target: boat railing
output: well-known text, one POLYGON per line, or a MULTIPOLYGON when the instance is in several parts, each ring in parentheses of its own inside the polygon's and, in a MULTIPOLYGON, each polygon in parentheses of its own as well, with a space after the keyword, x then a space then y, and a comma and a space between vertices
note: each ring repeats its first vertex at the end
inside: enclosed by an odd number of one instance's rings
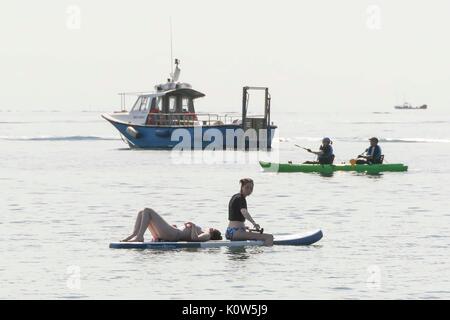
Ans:
POLYGON ((240 125, 241 117, 236 114, 205 113, 191 113, 187 112, 179 113, 163 113, 158 112, 154 113, 149 113, 147 118, 146 125, 169 126, 210 126, 215 125, 236 124, 240 125))

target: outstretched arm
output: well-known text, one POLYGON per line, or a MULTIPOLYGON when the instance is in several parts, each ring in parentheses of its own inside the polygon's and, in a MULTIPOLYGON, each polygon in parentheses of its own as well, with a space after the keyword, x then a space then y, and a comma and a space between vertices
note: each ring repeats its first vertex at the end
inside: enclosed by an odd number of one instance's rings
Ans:
POLYGON ((311 151, 311 153, 312 153, 319 156, 324 154, 325 153, 321 150, 319 151, 311 151))
POLYGON ((363 153, 359 154, 358 157, 363 158, 367 158, 367 155, 366 155, 368 151, 368 149, 366 149, 363 153))

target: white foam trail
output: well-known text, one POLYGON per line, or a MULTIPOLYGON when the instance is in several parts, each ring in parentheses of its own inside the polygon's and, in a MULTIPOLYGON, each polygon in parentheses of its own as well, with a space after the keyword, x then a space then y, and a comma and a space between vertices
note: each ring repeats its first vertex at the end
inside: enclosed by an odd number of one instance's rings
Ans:
POLYGON ((115 137, 110 137, 88 136, 40 136, 34 137, 20 136, 16 137, 12 136, 0 136, 0 140, 19 141, 87 141, 110 140, 120 140, 119 138, 115 137))

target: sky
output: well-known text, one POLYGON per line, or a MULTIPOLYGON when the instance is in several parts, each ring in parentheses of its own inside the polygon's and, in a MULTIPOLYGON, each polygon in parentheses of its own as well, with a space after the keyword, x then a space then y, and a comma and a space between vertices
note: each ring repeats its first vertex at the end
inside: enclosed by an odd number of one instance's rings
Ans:
POLYGON ((282 112, 315 110, 328 111, 353 110, 388 111, 405 100, 415 105, 428 104, 431 108, 446 110, 450 104, 450 0, 413 1, 350 0, 338 1, 299 1, 229 0, 151 1, 55 0, 25 1, 2 1, 0 13, 0 110, 118 110, 120 106, 119 92, 152 90, 155 84, 165 82, 170 73, 170 20, 173 28, 173 56, 181 61, 181 79, 207 95, 198 101, 197 108, 203 111, 240 111, 242 86, 269 86, 272 97, 272 108, 282 112))

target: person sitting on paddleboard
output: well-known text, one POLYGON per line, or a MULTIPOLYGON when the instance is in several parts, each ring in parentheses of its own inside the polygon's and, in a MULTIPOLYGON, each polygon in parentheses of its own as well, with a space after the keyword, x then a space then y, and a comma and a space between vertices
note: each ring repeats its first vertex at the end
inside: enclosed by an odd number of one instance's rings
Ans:
POLYGON ((313 151, 310 149, 305 149, 309 152, 317 155, 317 161, 307 161, 303 163, 305 164, 333 164, 334 159, 335 157, 333 153, 333 149, 331 145, 332 143, 330 139, 331 138, 325 137, 322 141, 322 145, 320 146, 319 151, 313 151))
POLYGON ((233 241, 246 240, 262 240, 267 247, 273 245, 273 235, 271 234, 257 233, 249 231, 245 224, 246 219, 251 222, 256 230, 260 230, 260 226, 254 221, 247 209, 246 197, 250 195, 253 191, 254 183, 252 179, 246 178, 240 180, 241 188, 239 193, 233 195, 229 203, 229 223, 225 235, 226 239, 233 241))
POLYGON ((205 230, 191 222, 186 222, 182 228, 178 228, 174 225, 168 223, 157 213, 152 209, 146 208, 138 213, 133 233, 121 242, 143 242, 144 238, 143 236, 147 228, 152 234, 154 241, 163 241, 176 242, 180 241, 197 242, 204 242, 210 240, 223 240, 219 230, 212 228, 205 230))
POLYGON ((379 142, 378 138, 374 137, 373 137, 369 139, 370 143, 370 147, 366 149, 362 155, 359 155, 357 161, 356 159, 356 164, 381 164, 382 162, 382 151, 378 143, 379 142))

